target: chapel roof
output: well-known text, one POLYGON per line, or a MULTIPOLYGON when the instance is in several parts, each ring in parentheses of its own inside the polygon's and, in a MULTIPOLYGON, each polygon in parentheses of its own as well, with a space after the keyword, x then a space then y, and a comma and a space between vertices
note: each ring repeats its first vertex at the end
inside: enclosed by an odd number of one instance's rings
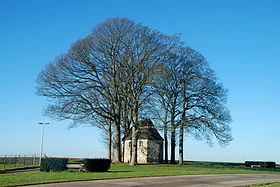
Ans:
MULTIPOLYGON (((138 139, 158 140, 162 140, 163 142, 163 139, 155 127, 150 119, 146 119, 139 122, 139 128, 138 139)), ((122 140, 131 140, 132 130, 132 128, 131 128, 126 136, 124 136, 122 140)))

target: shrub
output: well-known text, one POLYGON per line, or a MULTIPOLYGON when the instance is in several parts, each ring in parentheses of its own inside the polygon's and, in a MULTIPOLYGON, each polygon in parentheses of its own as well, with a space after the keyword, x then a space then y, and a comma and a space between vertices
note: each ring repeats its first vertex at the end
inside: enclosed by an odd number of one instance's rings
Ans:
POLYGON ((66 166, 68 162, 68 159, 62 158, 46 158, 42 159, 40 167, 40 171, 47 171, 45 172, 54 171, 60 171, 67 170, 67 166, 66 166))
POLYGON ((266 162, 266 168, 276 168, 276 163, 274 162, 266 162))
POLYGON ((255 161, 246 161, 245 164, 246 167, 251 167, 253 165, 258 165, 263 168, 276 168, 276 163, 274 162, 269 162, 255 161))
POLYGON ((111 162, 111 160, 109 159, 99 158, 101 159, 84 159, 83 164, 84 162, 84 167, 87 171, 92 172, 105 172, 109 170, 111 162))

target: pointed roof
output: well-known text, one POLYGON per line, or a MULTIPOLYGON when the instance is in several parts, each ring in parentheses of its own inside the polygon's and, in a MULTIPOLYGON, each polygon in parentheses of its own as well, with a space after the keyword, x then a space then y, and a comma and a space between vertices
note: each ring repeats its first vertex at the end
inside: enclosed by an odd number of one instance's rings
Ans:
MULTIPOLYGON (((139 122, 139 128, 138 139, 158 140, 162 140, 163 142, 163 139, 155 127, 150 119, 146 119, 139 122)), ((128 135, 124 136, 122 140, 124 141, 127 140, 131 140, 132 131, 132 127, 127 134, 128 135)))

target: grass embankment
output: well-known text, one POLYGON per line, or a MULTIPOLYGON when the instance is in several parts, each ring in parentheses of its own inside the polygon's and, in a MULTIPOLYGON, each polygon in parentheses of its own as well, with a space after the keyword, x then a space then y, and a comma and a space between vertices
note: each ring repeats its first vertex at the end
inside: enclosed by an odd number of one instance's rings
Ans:
POLYGON ((187 162, 183 165, 173 165, 169 164, 153 165, 147 165, 129 166, 125 164, 120 164, 112 165, 109 172, 99 173, 79 172, 76 170, 72 170, 61 172, 32 172, 9 174, 4 174, 0 175, 0 186, 14 186, 30 184, 49 183, 53 182, 74 181, 104 179, 126 178, 135 177, 165 176, 178 175, 208 174, 248 174, 267 173, 280 174, 280 168, 272 169, 265 169, 257 168, 253 169, 244 167, 239 164, 225 163, 201 162, 187 162))

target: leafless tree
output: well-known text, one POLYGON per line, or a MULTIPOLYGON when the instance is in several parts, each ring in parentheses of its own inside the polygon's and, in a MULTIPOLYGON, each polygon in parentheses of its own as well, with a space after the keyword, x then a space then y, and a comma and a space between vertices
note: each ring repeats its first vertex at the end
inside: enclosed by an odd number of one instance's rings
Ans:
POLYGON ((204 57, 194 50, 188 47, 180 47, 175 50, 173 50, 171 55, 173 60, 167 65, 166 72, 162 78, 162 83, 159 87, 159 93, 158 93, 163 111, 168 111, 168 114, 164 112, 163 119, 169 118, 169 120, 163 120, 165 123, 170 121, 169 125, 171 133, 171 163, 175 163, 176 129, 179 128, 179 164, 183 164, 183 144, 184 136, 187 132, 200 138, 206 139, 208 143, 212 143, 212 137, 216 137, 220 144, 226 144, 232 140, 229 124, 231 120, 229 111, 226 107, 227 91, 217 80, 213 71, 210 69, 208 64, 204 57))
POLYGON ((100 24, 95 27, 89 36, 76 42, 67 53, 60 56, 53 62, 48 65, 40 74, 37 79, 38 85, 37 89, 39 95, 51 98, 53 102, 46 108, 46 114, 61 120, 68 119, 73 120, 74 123, 89 123, 102 128, 101 122, 112 122, 114 138, 113 142, 114 160, 116 163, 121 162, 121 128, 123 128, 123 133, 127 133, 131 123, 133 124, 133 134, 132 139, 133 153, 131 165, 135 165, 137 161, 136 153, 137 131, 140 109, 144 107, 150 100, 152 87, 159 75, 159 71, 166 63, 166 55, 170 49, 176 45, 177 37, 172 37, 166 36, 141 24, 137 24, 132 21, 125 18, 111 18, 100 24))
POLYGON ((168 159, 167 144, 167 130, 171 131, 171 163, 175 163, 176 129, 180 128, 179 151, 179 162, 183 163, 183 138, 186 132, 211 142, 213 135, 222 144, 226 144, 232 139, 229 126, 230 118, 229 112, 225 105, 227 96, 226 91, 218 81, 202 55, 190 48, 184 47, 178 36, 168 36, 125 18, 110 18, 95 27, 89 36, 74 43, 67 53, 61 55, 53 62, 47 65, 37 78, 38 85, 37 90, 39 95, 49 97, 53 102, 46 108, 46 114, 61 120, 70 119, 75 124, 89 124, 94 125, 108 133, 108 156, 111 157, 111 145, 113 141, 114 163, 121 163, 121 135, 132 129, 132 152, 131 165, 137 165, 137 143, 139 119, 146 118, 148 113, 153 114, 150 110, 156 99, 160 103, 154 112, 158 114, 163 122, 166 163, 168 159), (111 138, 113 133, 113 140, 111 138))
POLYGON ((162 86, 163 85, 159 84, 156 86, 155 93, 156 91, 158 98, 154 101, 155 105, 152 106, 154 116, 159 123, 157 126, 159 130, 159 127, 163 129, 164 141, 164 163, 167 164, 168 162, 168 133, 170 128, 169 126, 170 122, 169 111, 169 104, 167 98, 166 99, 167 93, 163 93, 166 91, 162 86))
MULTIPOLYGON (((184 71, 186 76, 182 82, 185 89, 182 96, 184 101, 184 105, 182 107, 182 117, 180 129, 186 128, 189 132, 194 133, 198 137, 205 139, 210 145, 214 136, 221 146, 226 145, 233 139, 231 135, 231 131, 229 124, 231 121, 231 116, 229 110, 226 106, 227 98, 227 89, 224 88, 222 84, 218 82, 214 72, 209 67, 208 63, 202 55, 194 51, 189 51, 189 58, 185 58, 185 62, 186 60, 184 71), (189 74, 185 69, 190 69, 189 74)), ((183 155, 184 154, 180 154, 180 147, 181 149, 181 153, 183 152, 183 138, 180 138, 179 151, 179 158, 180 164, 183 164, 183 155)), ((180 135, 182 137, 183 132, 182 133, 182 129, 180 135)))
MULTIPOLYGON (((126 89, 125 93, 127 93, 126 97, 126 101, 128 101, 130 108, 131 122, 133 123, 132 130, 132 152, 131 165, 137 164, 137 137, 139 118, 141 118, 140 113, 141 115, 140 109, 144 109, 145 105, 151 101, 151 98, 154 94, 154 84, 156 84, 159 79, 160 73, 163 67, 164 67, 168 60, 167 55, 171 49, 177 45, 178 39, 176 36, 169 37, 141 25, 137 25, 133 31, 133 41, 130 41, 125 49, 127 50, 129 58, 124 62, 126 69, 124 76, 124 84, 126 89)), ((146 118, 143 115, 142 118, 146 118)))

